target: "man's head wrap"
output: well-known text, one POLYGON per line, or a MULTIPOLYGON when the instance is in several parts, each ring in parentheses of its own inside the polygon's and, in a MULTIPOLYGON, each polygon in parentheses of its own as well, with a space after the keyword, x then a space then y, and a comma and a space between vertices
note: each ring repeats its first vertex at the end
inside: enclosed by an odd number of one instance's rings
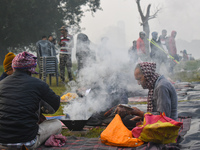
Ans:
POLYGON ((36 57, 32 54, 29 53, 25 51, 21 53, 20 53, 13 59, 12 63, 12 67, 15 69, 19 69, 23 70, 23 69, 28 71, 32 73, 32 74, 36 74, 38 72, 35 72, 35 69, 37 65, 37 57, 36 57))
POLYGON ((147 103, 148 101, 147 110, 147 111, 152 112, 153 110, 153 96, 155 83, 160 75, 154 71, 156 71, 156 63, 144 62, 140 63, 139 64, 140 68, 142 73, 143 74, 146 81, 146 87, 149 89, 147 103))
POLYGON ((14 53, 10 52, 9 53, 5 55, 5 58, 3 64, 5 73, 6 72, 10 70, 12 70, 12 60, 14 59, 15 55, 14 53))
POLYGON ((141 62, 143 63, 139 63, 140 68, 142 73, 144 76, 146 80, 146 87, 149 89, 153 89, 154 87, 155 82, 160 75, 155 72, 156 70, 156 63, 146 62, 141 62))

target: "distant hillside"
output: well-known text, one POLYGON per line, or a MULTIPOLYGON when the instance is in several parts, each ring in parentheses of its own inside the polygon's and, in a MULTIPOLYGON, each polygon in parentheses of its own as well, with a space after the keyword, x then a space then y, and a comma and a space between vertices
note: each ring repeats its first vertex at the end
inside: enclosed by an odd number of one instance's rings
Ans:
POLYGON ((186 49, 188 54, 192 54, 192 56, 196 59, 200 59, 200 40, 193 40, 190 42, 180 39, 177 39, 176 42, 178 53, 179 54, 181 55, 180 52, 181 51, 185 49, 186 49))

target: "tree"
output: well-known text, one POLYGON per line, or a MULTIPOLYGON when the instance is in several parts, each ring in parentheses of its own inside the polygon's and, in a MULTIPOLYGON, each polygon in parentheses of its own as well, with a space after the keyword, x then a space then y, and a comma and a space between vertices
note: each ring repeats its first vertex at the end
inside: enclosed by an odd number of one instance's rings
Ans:
POLYGON ((58 29, 63 25, 72 26, 70 25, 76 26, 79 30, 80 28, 79 24, 84 14, 83 5, 90 11, 94 14, 100 7, 100 0, 1 0, 0 3, 0 60, 0 64, 2 64, 5 55, 8 51, 8 48, 12 49, 19 49, 25 46, 29 46, 32 43, 36 43, 44 35, 48 35, 54 32, 58 34, 58 29))
POLYGON ((150 15, 150 11, 151 5, 150 3, 147 7, 147 11, 145 17, 144 14, 142 11, 140 3, 140 0, 136 0, 137 5, 138 9, 141 19, 142 22, 140 23, 142 27, 143 25, 143 30, 146 34, 145 41, 144 39, 145 45, 145 47, 147 51, 148 54, 149 52, 149 41, 146 39, 149 39, 149 35, 150 31, 148 20, 149 22, 149 20, 157 17, 157 13, 161 10, 159 9, 157 9, 153 15, 150 15))

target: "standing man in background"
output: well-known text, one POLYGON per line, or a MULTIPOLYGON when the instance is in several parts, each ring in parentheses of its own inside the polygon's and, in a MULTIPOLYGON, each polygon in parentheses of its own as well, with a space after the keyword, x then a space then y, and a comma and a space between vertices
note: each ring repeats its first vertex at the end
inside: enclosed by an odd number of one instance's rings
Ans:
MULTIPOLYGON (((177 32, 173 30, 171 33, 171 36, 169 37, 167 46, 169 54, 173 57, 174 57, 175 60, 179 61, 179 58, 177 54, 177 51, 175 38, 177 34, 177 32)), ((169 73, 173 74, 173 71, 176 64, 171 58, 170 61, 169 73)))
POLYGON ((129 59, 130 65, 134 65, 132 64, 136 65, 134 64, 136 63, 138 58, 137 54, 137 50, 136 46, 137 48, 137 43, 135 39, 133 42, 133 44, 129 50, 128 51, 129 56, 130 60, 129 59))
POLYGON ((166 38, 167 34, 167 30, 164 29, 163 28, 162 33, 159 37, 158 42, 163 49, 164 50, 167 52, 168 52, 166 40, 167 40, 167 36, 166 38))
POLYGON ((51 48, 53 56, 56 56, 57 55, 55 46, 56 44, 56 40, 52 37, 54 36, 50 35, 48 37, 48 41, 50 42, 52 47, 51 48))
POLYGON ((142 61, 146 61, 147 59, 146 51, 145 46, 144 39, 146 35, 147 34, 143 31, 142 31, 140 32, 139 33, 139 37, 136 44, 137 46, 137 51, 138 59, 139 57, 142 61))
POLYGON ((60 47, 60 73, 61 79, 64 83, 65 79, 65 66, 67 67, 68 75, 68 77, 69 81, 73 80, 71 69, 72 65, 71 55, 72 53, 72 49, 74 46, 73 36, 69 34, 68 35, 68 31, 66 27, 64 26, 63 25, 60 29, 60 31, 62 35, 61 35, 59 43, 58 43, 60 47))
MULTIPOLYGON (((150 56, 154 63, 155 62, 157 66, 156 69, 156 70, 159 74, 160 70, 160 66, 162 65, 163 62, 166 66, 167 62, 167 56, 164 51, 166 51, 163 48, 161 49, 156 45, 160 45, 161 44, 157 41, 158 35, 158 33, 154 31, 153 33, 152 31, 152 38, 150 44, 151 51, 150 56)), ((162 45, 160 46, 162 47, 162 45)))

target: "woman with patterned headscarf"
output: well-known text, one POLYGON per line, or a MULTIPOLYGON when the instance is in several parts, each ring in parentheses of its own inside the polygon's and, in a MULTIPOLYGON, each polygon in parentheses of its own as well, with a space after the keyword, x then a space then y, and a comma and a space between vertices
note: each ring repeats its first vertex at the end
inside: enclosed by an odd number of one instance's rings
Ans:
MULTIPOLYGON (((177 95, 175 89, 171 83, 162 75, 160 75, 155 72, 156 68, 156 64, 154 63, 146 62, 142 62, 137 65, 135 69, 134 75, 139 85, 141 85, 143 89, 147 89, 149 90, 148 94, 147 103, 147 112, 163 112, 167 115, 166 116, 176 120, 178 116, 177 113, 177 95)), ((143 118, 144 112, 135 107, 131 110, 126 109, 121 107, 118 107, 116 112, 122 116, 123 117, 127 114, 135 115, 137 116, 131 120, 135 120, 139 118, 143 118)))
POLYGON ((19 148, 23 145, 31 149, 37 147, 45 141, 50 135, 60 133, 62 128, 61 122, 58 120, 46 120, 40 124, 38 124, 39 119, 39 115, 38 110, 40 110, 40 105, 42 100, 49 105, 49 109, 48 113, 53 113, 59 109, 60 103, 60 97, 53 92, 46 83, 36 78, 30 76, 35 73, 35 69, 37 64, 37 60, 35 56, 27 52, 22 52, 16 56, 12 61, 12 68, 14 69, 14 73, 6 78, 0 82, 0 101, 1 105, 0 110, 1 117, 0 118, 0 145, 7 146, 12 146, 13 150, 19 148))

